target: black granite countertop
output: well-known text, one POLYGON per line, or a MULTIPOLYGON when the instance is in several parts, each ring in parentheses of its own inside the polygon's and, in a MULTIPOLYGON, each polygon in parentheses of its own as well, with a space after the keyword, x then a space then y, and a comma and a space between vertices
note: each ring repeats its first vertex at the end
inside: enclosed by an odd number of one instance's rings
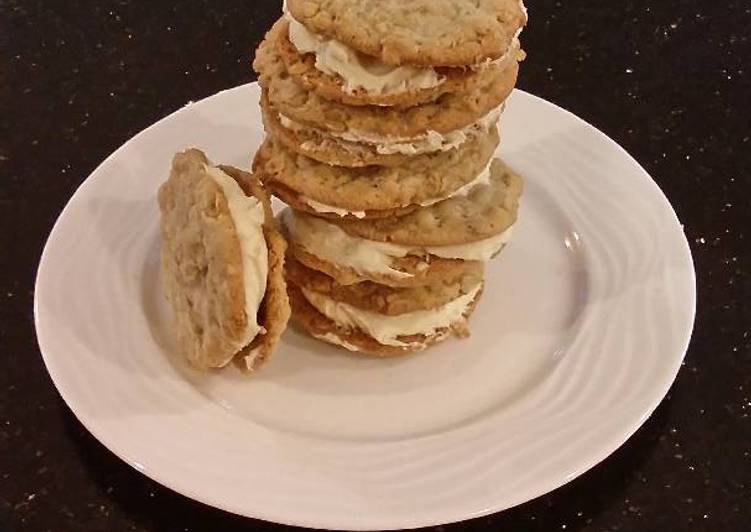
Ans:
MULTIPOLYGON (((529 58, 523 65, 519 86, 579 114, 620 143, 647 169, 673 203, 691 244, 698 275, 698 312, 694 336, 684 364, 667 398, 639 431, 611 457, 571 483, 543 497, 500 514, 435 530, 711 530, 715 531, 748 530, 751 523, 751 220, 751 70, 751 4, 748 0, 676 1, 528 0, 531 22, 522 39, 529 58)), ((156 484, 113 456, 80 425, 60 398, 44 368, 35 339, 32 308, 34 274, 46 236, 71 193, 104 158, 134 134, 182 105, 252 79, 250 54, 279 12, 280 1, 241 0, 164 2, 0 0, 1 129, 0 142, 0 347, 0 531, 199 531, 280 530, 286 527, 241 518, 196 503, 156 484)))

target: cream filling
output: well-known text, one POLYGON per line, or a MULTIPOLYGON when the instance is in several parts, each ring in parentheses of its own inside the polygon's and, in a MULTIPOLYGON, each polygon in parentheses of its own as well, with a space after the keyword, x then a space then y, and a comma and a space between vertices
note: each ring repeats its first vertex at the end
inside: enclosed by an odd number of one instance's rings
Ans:
POLYGON ((477 261, 486 261, 492 258, 510 239, 513 227, 497 235, 478 241, 458 245, 411 247, 390 243, 373 241, 350 235, 337 226, 322 219, 309 216, 298 216, 288 207, 281 213, 281 221, 287 230, 291 240, 302 247, 309 253, 327 262, 351 268, 360 273, 367 272, 384 274, 404 278, 412 275, 392 268, 393 259, 409 255, 420 256, 432 255, 443 258, 477 261))
POLYGON ((280 214, 280 219, 287 231, 291 241, 301 246, 308 252, 322 260, 335 264, 343 265, 351 268, 358 272, 375 272, 405 278, 412 275, 391 268, 392 258, 406 255, 399 246, 393 244, 370 241, 350 236, 337 226, 321 219, 310 216, 301 217, 296 215, 291 209, 287 208, 280 214))
POLYGON ((330 332, 323 334, 312 334, 315 338, 340 346, 350 351, 355 352, 359 352, 360 348, 350 343, 345 341, 335 334, 330 332))
POLYGON ((391 94, 436 87, 445 81, 445 77, 439 76, 435 69, 428 67, 398 66, 389 65, 359 53, 338 40, 324 37, 313 33, 287 13, 289 24, 289 39, 300 54, 313 53, 316 57, 315 68, 329 75, 337 75, 344 81, 344 91, 352 93, 359 89, 376 94, 391 94))
POLYGON ((307 197, 302 196, 301 199, 316 212, 323 213, 331 213, 343 217, 349 215, 355 216, 357 218, 363 218, 367 215, 365 211, 353 211, 322 203, 307 197))
POLYGON ((510 240, 513 232, 513 225, 503 232, 485 239, 465 244, 442 246, 431 246, 423 248, 429 254, 444 258, 468 260, 473 261, 487 261, 494 257, 510 240))
MULTIPOLYGON (((488 185, 490 182, 490 169, 491 159, 481 172, 472 180, 453 192, 445 196, 417 203, 417 205, 424 206, 429 206, 444 200, 456 197, 466 196, 475 186, 482 185, 488 185)), ((349 215, 361 219, 366 216, 366 211, 353 211, 338 207, 319 202, 304 196, 301 196, 302 201, 309 205, 315 211, 321 213, 332 213, 342 217, 349 215)), ((406 207, 413 204, 403 204, 399 207, 406 207)))
POLYGON ((454 149, 471 139, 487 133, 491 127, 495 126, 502 111, 504 104, 502 103, 482 117, 478 121, 463 128, 443 134, 429 129, 425 134, 415 137, 383 136, 357 130, 352 130, 341 132, 327 131, 306 126, 280 113, 279 119, 282 126, 293 131, 316 133, 323 136, 330 136, 348 142, 363 143, 373 146, 378 153, 386 155, 393 154, 416 155, 454 149))
MULTIPOLYGON (((268 250, 262 227, 264 220, 264 207, 256 197, 246 195, 236 181, 219 168, 207 165, 206 170, 208 174, 221 188, 225 196, 240 245, 243 273, 245 304, 245 311, 247 319, 247 326, 243 336, 236 346, 237 352, 245 347, 260 333, 266 332, 257 322, 257 313, 265 294, 268 274, 268 250)), ((234 352, 225 363, 229 362, 235 354, 234 352)))
POLYGON ((399 336, 418 335, 431 336, 441 329, 446 328, 464 319, 464 315, 481 288, 480 283, 469 292, 436 309, 422 310, 391 316, 360 309, 346 303, 336 301, 326 296, 304 288, 300 288, 308 302, 322 314, 338 325, 362 330, 381 344, 408 348, 411 344, 398 340, 399 336))

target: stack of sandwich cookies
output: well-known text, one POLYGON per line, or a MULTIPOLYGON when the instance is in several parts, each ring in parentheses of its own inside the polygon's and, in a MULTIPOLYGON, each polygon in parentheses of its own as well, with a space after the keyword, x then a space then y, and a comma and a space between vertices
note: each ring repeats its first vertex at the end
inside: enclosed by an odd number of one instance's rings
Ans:
POLYGON ((236 358, 249 370, 254 370, 269 358, 288 321, 290 310, 283 273, 286 242, 276 228, 269 197, 257 179, 246 172, 227 166, 215 166, 196 148, 175 155, 169 179, 160 187, 158 197, 161 214, 161 257, 163 290, 172 310, 178 348, 193 366, 202 369, 223 367, 236 358))
POLYGON ((453 333, 461 336, 467 333, 466 321, 482 291, 483 264, 497 254, 508 241, 516 218, 522 180, 496 159, 491 165, 489 183, 474 187, 467 195, 451 198, 398 217, 374 219, 326 219, 288 208, 281 215, 282 228, 290 243, 287 276, 293 313, 302 326, 318 338, 354 349, 384 355, 392 355, 421 349, 453 333))
POLYGON ((516 217, 521 180, 496 160, 492 163, 490 183, 472 188, 469 194, 436 203, 403 216, 370 220, 342 219, 325 219, 287 208, 281 215, 282 227, 291 244, 287 275, 294 315, 302 325, 316 337, 353 349, 384 355, 393 355, 421 349, 453 333, 462 336, 467 334, 466 320, 474 308, 482 289, 483 265, 505 245, 516 217))
POLYGON ((417 350, 451 335, 468 335, 467 320, 482 293, 484 264, 504 247, 515 221, 522 186, 520 178, 493 156, 499 142, 497 124, 506 100, 515 85, 519 61, 524 58, 517 38, 527 16, 519 0, 430 0, 406 3, 393 0, 288 0, 286 14, 274 25, 257 51, 254 63, 263 91, 261 105, 268 136, 255 157, 254 170, 271 192, 290 206, 279 217, 289 246, 286 272, 294 318, 314 337, 357 351, 389 356, 417 350))

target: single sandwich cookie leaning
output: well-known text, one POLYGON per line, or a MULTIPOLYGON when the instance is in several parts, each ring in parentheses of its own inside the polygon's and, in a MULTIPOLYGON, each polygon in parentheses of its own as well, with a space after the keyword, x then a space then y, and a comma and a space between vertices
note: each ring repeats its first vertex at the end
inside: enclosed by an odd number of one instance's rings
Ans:
POLYGON ((350 106, 325 99, 299 85, 288 72, 281 57, 273 35, 268 35, 257 50, 253 65, 259 75, 259 84, 266 90, 269 103, 279 114, 283 126, 290 128, 311 128, 325 132, 329 135, 342 140, 375 144, 425 140, 430 132, 443 136, 455 135, 499 108, 514 88, 518 71, 518 63, 514 60, 505 65, 489 66, 486 81, 470 92, 444 94, 435 101, 403 109, 379 106, 350 106))
POLYGON ((412 286, 433 284, 439 279, 457 278, 495 256, 509 240, 512 226, 515 222, 522 188, 521 178, 497 159, 491 165, 489 183, 475 186, 466 196, 451 198, 400 217, 364 220, 340 219, 324 219, 288 209, 281 213, 281 223, 290 243, 290 253, 307 267, 323 272, 345 285, 367 280, 390 286, 412 286))
POLYGON ((397 315, 386 315, 359 309, 290 283, 289 292, 294 320, 313 337, 352 351, 386 357, 402 355, 421 350, 452 335, 463 337, 469 336, 467 321, 476 306, 482 291, 482 285, 436 309, 415 311, 397 315))
POLYGON ((162 287, 172 311, 178 348, 193 366, 202 369, 223 367, 236 357, 241 358, 248 370, 256 369, 269 358, 289 318, 290 312, 283 271, 286 243, 276 228, 268 195, 255 177, 232 167, 212 165, 199 149, 190 149, 175 155, 169 178, 159 189, 158 200, 161 213, 161 246, 162 287))
POLYGON ((341 285, 333 278, 319 271, 307 267, 290 256, 285 264, 285 275, 288 282, 337 302, 343 303, 355 308, 385 315, 400 315, 417 311, 436 309, 463 295, 470 293, 483 282, 483 270, 472 271, 457 279, 440 280, 434 284, 411 287, 391 287, 367 281, 349 285, 341 285))
POLYGON ((419 155, 410 158, 402 165, 394 167, 373 166, 350 168, 325 164, 290 150, 271 136, 267 138, 256 154, 253 167, 254 171, 263 181, 265 186, 286 203, 296 209, 329 218, 351 217, 360 219, 398 216, 449 198, 466 195, 475 185, 489 182, 491 158, 499 142, 497 129, 493 128, 487 135, 472 139, 455 150, 419 155))
POLYGON ((406 2, 399 0, 288 0, 287 7, 294 18, 314 33, 333 38, 362 53, 379 58, 384 63, 394 65, 461 66, 501 57, 526 23, 527 19, 526 10, 521 0, 418 0, 406 2))
POLYGON ((279 53, 290 76, 300 85, 326 99, 349 105, 374 105, 408 107, 432 101, 447 93, 472 92, 487 82, 487 76, 493 73, 491 67, 507 61, 517 61, 523 58, 518 39, 515 38, 504 55, 498 59, 464 67, 440 67, 403 65, 397 66, 384 64, 377 58, 364 55, 337 40, 313 33, 288 14, 276 23, 269 35, 277 38, 279 53))

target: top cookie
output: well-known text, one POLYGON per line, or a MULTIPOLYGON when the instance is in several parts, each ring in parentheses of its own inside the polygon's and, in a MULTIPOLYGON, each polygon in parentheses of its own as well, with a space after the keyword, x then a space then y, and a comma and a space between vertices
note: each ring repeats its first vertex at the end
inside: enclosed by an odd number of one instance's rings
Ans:
POLYGON ((378 58, 385 63, 395 65, 457 66, 474 64, 482 61, 501 57, 510 46, 516 33, 526 22, 526 11, 521 0, 376 0, 287 0, 288 8, 293 17, 312 31, 336 39, 361 52, 378 58))

